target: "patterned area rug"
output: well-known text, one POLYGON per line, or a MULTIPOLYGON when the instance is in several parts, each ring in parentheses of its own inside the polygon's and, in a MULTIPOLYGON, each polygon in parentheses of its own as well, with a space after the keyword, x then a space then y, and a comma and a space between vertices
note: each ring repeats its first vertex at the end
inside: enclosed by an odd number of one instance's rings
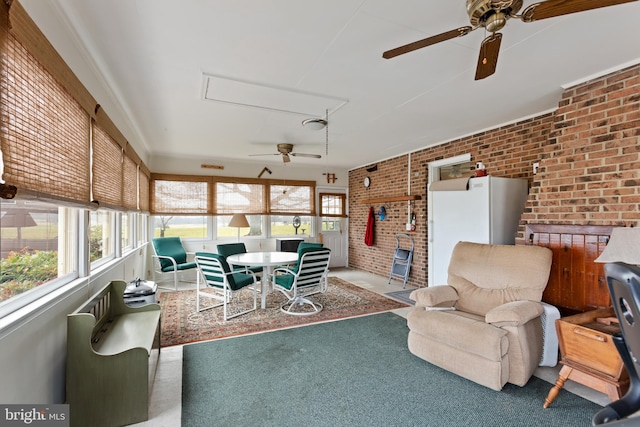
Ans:
MULTIPOLYGON (((287 328, 305 324, 309 324, 386 311, 406 307, 407 305, 367 290, 335 277, 329 277, 329 285, 326 293, 312 296, 313 300, 323 305, 324 309, 318 314, 307 316, 293 316, 280 312, 280 306, 286 302, 286 298, 279 292, 271 292, 267 297, 266 309, 260 309, 260 293, 258 293, 258 310, 237 317, 224 322, 222 318, 222 307, 215 308, 198 313, 196 309, 196 290, 164 292, 159 296, 162 312, 162 346, 169 346, 278 329, 287 328)), ((243 304, 247 301, 252 304, 251 291, 244 290, 236 293, 238 300, 233 302, 243 304)), ((206 299, 203 304, 210 304, 206 299)))

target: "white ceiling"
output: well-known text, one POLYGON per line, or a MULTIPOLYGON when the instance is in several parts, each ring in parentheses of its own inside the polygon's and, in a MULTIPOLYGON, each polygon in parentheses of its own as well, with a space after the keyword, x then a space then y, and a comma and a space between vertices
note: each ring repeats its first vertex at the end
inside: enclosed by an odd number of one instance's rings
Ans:
MULTIPOLYGON (((20 0, 28 12, 143 158, 163 156, 268 162, 282 162, 278 156, 252 157, 248 154, 276 153, 276 143, 293 143, 295 152, 325 154, 325 132, 305 129, 300 123, 311 115, 323 117, 329 108, 329 163, 350 169, 557 108, 563 87, 640 61, 640 1, 531 23, 511 20, 503 30, 503 40, 496 73, 485 80, 473 81, 479 46, 486 34, 481 30, 389 60, 382 59, 382 51, 468 24, 464 0, 326 0, 319 3, 306 0, 20 0), (240 103, 256 104, 261 108, 229 103, 236 94, 240 103), (204 99, 217 97, 225 102, 204 99)), ((316 164, 322 160, 295 157, 290 166, 316 164)))

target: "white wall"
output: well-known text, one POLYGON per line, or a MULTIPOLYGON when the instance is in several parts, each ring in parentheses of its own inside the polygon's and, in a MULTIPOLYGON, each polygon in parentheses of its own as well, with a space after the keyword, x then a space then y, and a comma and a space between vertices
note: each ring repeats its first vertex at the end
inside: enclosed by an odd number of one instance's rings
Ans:
POLYGON ((89 278, 76 281, 59 289, 40 301, 7 317, 14 318, 30 310, 30 313, 8 325, 3 324, 11 320, 3 317, 0 332, 0 402, 7 404, 11 403, 30 404, 65 403, 66 337, 67 328, 66 315, 72 312, 92 295, 113 280, 130 280, 143 275, 147 245, 132 252, 108 267, 97 271, 89 278))

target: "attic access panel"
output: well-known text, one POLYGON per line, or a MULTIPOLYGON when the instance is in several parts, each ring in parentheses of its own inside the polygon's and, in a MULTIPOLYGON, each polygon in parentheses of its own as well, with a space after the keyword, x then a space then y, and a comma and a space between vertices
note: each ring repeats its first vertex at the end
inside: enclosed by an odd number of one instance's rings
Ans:
POLYGON ((348 103, 347 99, 326 95, 308 92, 296 89, 275 86, 257 82, 245 81, 211 74, 203 73, 203 99, 213 101, 248 107, 301 115, 308 117, 324 117, 328 109, 330 115, 348 103))

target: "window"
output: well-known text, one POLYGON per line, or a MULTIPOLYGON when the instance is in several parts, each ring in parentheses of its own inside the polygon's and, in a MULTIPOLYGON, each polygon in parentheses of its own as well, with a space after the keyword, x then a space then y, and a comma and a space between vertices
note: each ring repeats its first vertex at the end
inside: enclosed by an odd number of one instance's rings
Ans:
POLYGON ((250 229, 243 228, 227 227, 230 221, 232 216, 228 215, 229 216, 219 216, 215 217, 217 226, 216 229, 216 238, 221 239, 232 237, 237 238, 238 236, 262 236, 262 215, 246 215, 248 221, 250 225, 250 229))
POLYGON ((77 220, 76 210, 62 208, 50 203, 19 200, 7 201, 1 200, 0 205, 0 224, 2 232, 0 234, 0 317, 32 301, 48 292, 77 277, 77 255, 74 249, 76 240, 77 220))
MULTIPOLYGON (((114 258, 116 246, 134 246, 136 235, 145 242, 148 233, 144 227, 136 228, 133 210, 149 211, 149 170, 104 112, 96 106, 95 100, 54 51, 21 7, 12 7, 12 28, 3 27, 3 38, 0 46, 2 61, 0 108, 3 120, 0 126, 0 177, 19 189, 17 200, 0 200, 0 318, 19 309, 79 277, 88 275, 88 258, 98 264, 114 258), (130 213, 122 215, 107 211, 88 212, 86 208, 95 206, 89 200, 98 200, 103 208, 127 208, 130 213), (88 240, 91 245, 79 244, 88 240)), ((140 221, 147 221, 145 214, 140 221)))
POLYGON ((342 220, 338 218, 323 217, 322 220, 322 231, 342 231, 342 220))
POLYGON ((141 213, 135 214, 136 224, 136 230, 137 246, 141 246, 148 241, 148 228, 147 230, 148 222, 148 215, 141 213))
POLYGON ((121 246, 123 250, 133 248, 133 241, 132 237, 133 231, 132 222, 134 214, 125 212, 121 214, 121 246))
POLYGON ((154 217, 154 237, 180 237, 184 239, 204 239, 208 237, 207 216, 168 216, 158 216, 154 217))
POLYGON ((114 212, 103 210, 98 210, 90 212, 90 242, 89 253, 92 266, 100 265, 102 262, 115 257, 115 248, 114 244, 115 234, 114 224, 115 216, 114 212))
POLYGON ((270 218, 270 235, 276 237, 302 235, 313 235, 312 224, 312 216, 295 216, 273 215, 270 218), (293 218, 299 218, 300 220, 299 227, 296 228, 297 222, 293 218))
POLYGON ((345 208, 346 204, 346 195, 339 193, 319 193, 320 201, 320 217, 346 217, 346 212, 345 208))
POLYGON ((438 180, 442 181, 445 180, 467 177, 472 169, 471 162, 467 161, 461 163, 451 164, 442 166, 438 168, 439 175, 438 180))
MULTIPOLYGON (((229 215, 239 213, 251 215, 316 215, 315 200, 315 181, 292 181, 226 177, 213 177, 197 175, 150 174, 150 212, 155 215, 229 215)), ((139 209, 144 210, 143 202, 147 199, 143 191, 146 175, 142 174, 138 176, 141 184, 139 209)))

